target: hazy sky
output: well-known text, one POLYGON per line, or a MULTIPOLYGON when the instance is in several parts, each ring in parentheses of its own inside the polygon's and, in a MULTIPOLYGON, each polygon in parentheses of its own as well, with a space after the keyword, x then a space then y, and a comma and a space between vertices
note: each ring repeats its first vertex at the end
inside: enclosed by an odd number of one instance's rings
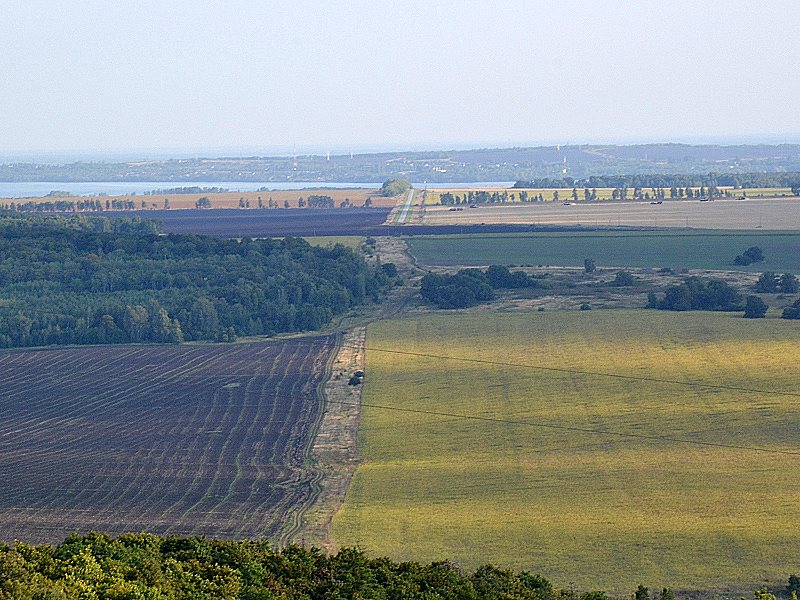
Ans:
POLYGON ((0 153, 161 149, 189 153, 209 149, 360 150, 374 148, 454 147, 516 144, 743 139, 800 142, 800 1, 760 1, 485 1, 226 1, 0 0, 0 153))

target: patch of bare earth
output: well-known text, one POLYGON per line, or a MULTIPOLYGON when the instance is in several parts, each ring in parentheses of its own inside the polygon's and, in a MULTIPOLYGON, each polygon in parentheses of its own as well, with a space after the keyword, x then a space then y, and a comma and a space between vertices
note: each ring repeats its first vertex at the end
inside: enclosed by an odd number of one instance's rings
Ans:
POLYGON ((316 546, 333 553, 337 548, 329 538, 329 528, 332 519, 342 504, 351 479, 359 465, 357 450, 357 437, 360 415, 362 385, 349 385, 350 377, 358 370, 363 370, 365 363, 364 352, 366 327, 357 327, 344 334, 338 353, 332 364, 330 376, 324 387, 325 409, 319 429, 312 447, 312 456, 316 463, 316 468, 322 475, 320 482, 321 490, 315 505, 305 514, 302 532, 303 541, 307 544, 316 546))

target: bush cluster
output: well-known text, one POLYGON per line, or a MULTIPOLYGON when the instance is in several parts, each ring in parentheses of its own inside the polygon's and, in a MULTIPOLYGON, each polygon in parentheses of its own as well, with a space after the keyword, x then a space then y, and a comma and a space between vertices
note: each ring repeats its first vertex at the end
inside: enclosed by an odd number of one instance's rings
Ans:
POLYGON ((514 289, 540 287, 544 287, 543 282, 521 271, 511 272, 506 266, 492 265, 485 271, 478 269, 463 269, 454 275, 427 274, 423 278, 421 284, 421 296, 427 301, 442 309, 465 308, 494 299, 494 289, 514 289))
POLYGON ((741 302, 741 296, 737 290, 725 282, 720 280, 703 278, 698 276, 693 276, 686 279, 683 283, 667 288, 663 298, 659 299, 653 291, 648 296, 648 307, 666 310, 684 311, 691 310, 733 311, 742 309, 741 302))

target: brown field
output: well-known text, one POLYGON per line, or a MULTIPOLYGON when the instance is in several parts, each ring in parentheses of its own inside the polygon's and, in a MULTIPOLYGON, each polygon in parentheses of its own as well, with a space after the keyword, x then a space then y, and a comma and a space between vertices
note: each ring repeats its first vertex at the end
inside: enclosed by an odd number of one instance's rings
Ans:
POLYGON ((566 206, 560 203, 546 203, 503 205, 482 205, 478 208, 451 212, 448 207, 426 206, 422 222, 426 225, 517 224, 589 226, 682 227, 712 229, 743 229, 794 230, 800 229, 800 198, 782 199, 718 200, 710 202, 702 202, 695 200, 673 201, 666 200, 662 205, 653 205, 647 202, 572 203, 566 206))
MULTIPOLYGON (((337 207, 348 198, 353 206, 362 207, 367 198, 371 198, 373 207, 393 207, 399 201, 398 197, 381 197, 378 189, 317 189, 287 190, 263 192, 238 192, 187 194, 130 195, 94 197, 104 202, 118 200, 135 202, 136 209, 164 209, 164 199, 169 199, 170 209, 184 209, 195 208, 195 204, 200 197, 209 197, 213 208, 240 208, 240 199, 249 202, 249 208, 257 208, 259 196, 266 208, 271 197, 278 204, 279 208, 285 208, 285 201, 289 201, 289 207, 298 209, 298 199, 314 195, 327 195, 333 199, 337 207), (143 208, 141 202, 146 203, 143 208)), ((33 198, 0 199, 2 203, 51 202, 62 200, 69 201, 87 200, 90 198, 77 197, 57 198, 45 197, 33 198)), ((209 186, 215 185, 224 187, 225 183, 210 183, 209 186)))
POLYGON ((224 538, 266 538, 282 544, 298 536, 304 513, 318 498, 322 474, 309 457, 324 407, 321 391, 337 341, 335 335, 224 345, 121 345, 0 352, 0 440, 0 541, 20 539, 35 543, 57 543, 72 532, 104 531, 112 534, 145 531, 168 535, 203 535, 224 538))

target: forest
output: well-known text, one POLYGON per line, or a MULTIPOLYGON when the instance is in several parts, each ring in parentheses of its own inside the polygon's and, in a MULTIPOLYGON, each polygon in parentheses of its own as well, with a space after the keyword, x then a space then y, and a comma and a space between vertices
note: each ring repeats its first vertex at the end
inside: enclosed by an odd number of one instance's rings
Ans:
POLYGON ((176 343, 193 340, 233 341, 237 337, 319 329, 335 316, 365 302, 378 301, 391 280, 383 270, 369 266, 361 256, 345 246, 313 247, 300 238, 227 240, 193 235, 156 234, 158 225, 152 221, 129 219, 27 217, 5 214, 0 219, 0 347, 19 347, 57 344, 140 343, 176 343))

